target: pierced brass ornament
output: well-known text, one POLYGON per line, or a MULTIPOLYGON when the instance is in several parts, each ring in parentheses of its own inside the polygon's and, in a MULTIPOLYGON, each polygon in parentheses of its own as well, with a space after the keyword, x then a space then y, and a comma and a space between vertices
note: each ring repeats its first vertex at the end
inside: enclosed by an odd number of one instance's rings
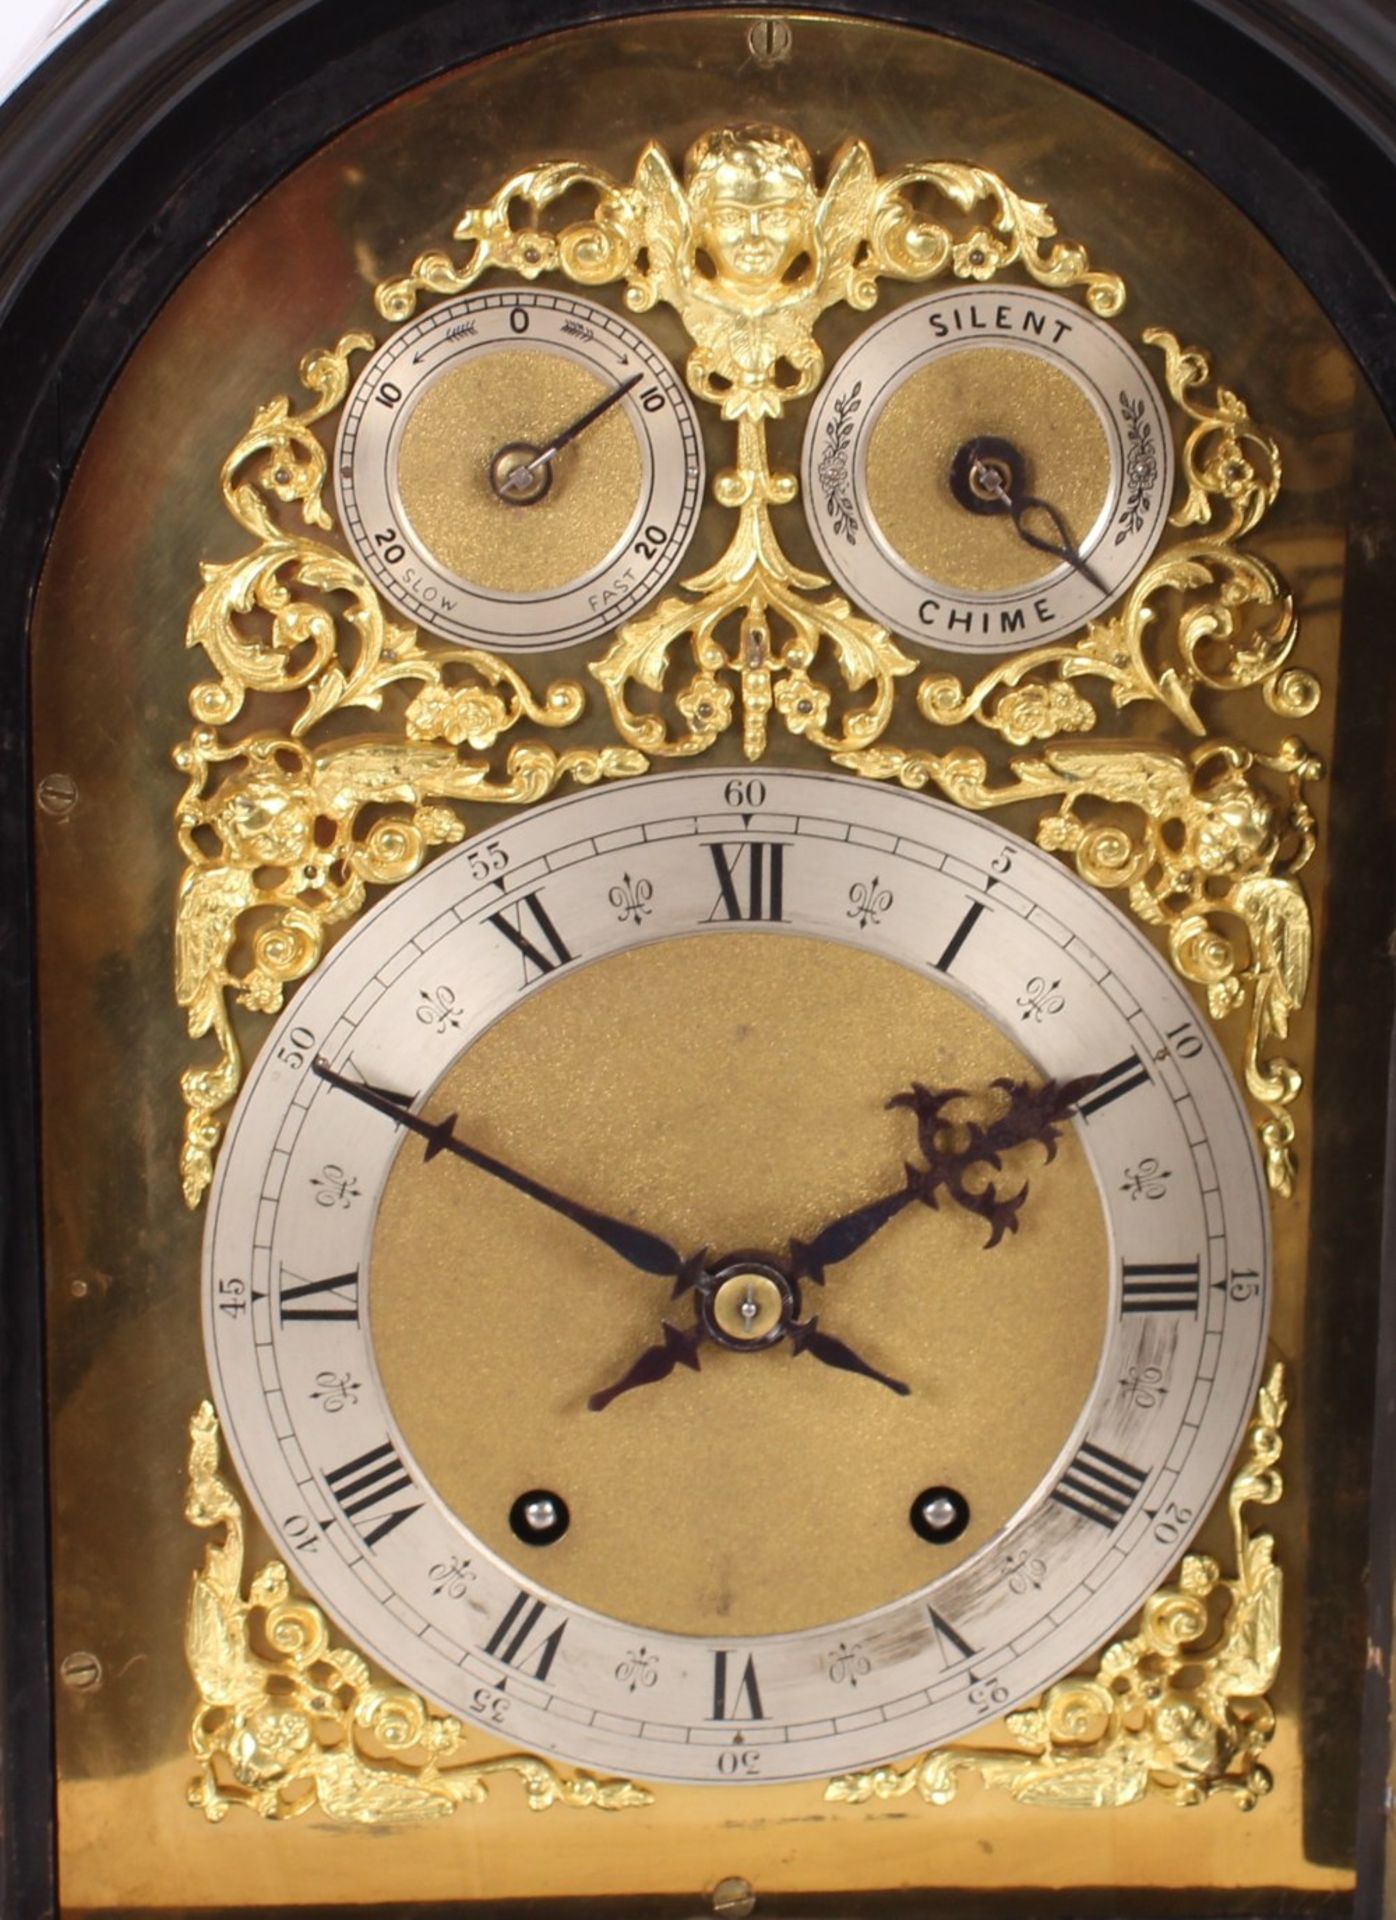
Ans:
POLYGON ((674 596, 624 626, 593 673, 606 692, 615 729, 627 743, 659 758, 703 753, 732 725, 740 699, 743 753, 753 761, 763 756, 773 710, 789 731, 834 754, 869 745, 883 734, 892 714, 896 681, 916 668, 881 625, 856 615, 823 577, 796 567, 782 551, 770 509, 795 502, 795 475, 770 469, 764 423, 816 389, 825 365, 812 328, 825 309, 842 302, 864 312, 876 304, 880 277, 920 283, 946 272, 977 282, 1017 263, 1041 286, 1084 288, 1089 306, 1102 317, 1119 311, 1126 295, 1119 277, 1091 269, 1083 247, 1055 240, 1057 227, 1044 205, 1020 199, 996 173, 958 163, 915 164, 880 179, 864 141, 844 143, 820 192, 809 152, 794 134, 771 126, 711 131, 689 149, 682 182, 656 144, 645 148, 629 186, 576 162, 560 162, 513 176, 486 207, 466 211, 454 234, 473 248, 458 266, 439 253, 422 256, 409 277, 379 287, 378 309, 393 321, 409 318, 420 294, 462 291, 493 267, 532 277, 552 269, 589 286, 623 279, 632 311, 671 305, 695 344, 686 364, 690 388, 738 426, 735 466, 716 476, 713 495, 739 518, 723 557, 674 596), (672 650, 686 640, 694 671, 672 695, 682 731, 660 714, 631 707, 630 688, 668 693, 672 650), (577 186, 597 193, 594 217, 553 234, 537 226, 536 215, 577 186), (988 222, 959 237, 918 209, 919 188, 966 212, 988 203, 988 222), (869 693, 830 723, 839 679, 845 696, 869 693), (838 680, 818 678, 827 648, 838 680))
POLYGON ((1235 544, 1257 526, 1280 488, 1280 452, 1232 390, 1214 386, 1208 358, 1159 328, 1142 336, 1163 354, 1167 390, 1189 424, 1180 455, 1186 494, 1170 523, 1189 538, 1156 554, 1112 618, 1000 663, 970 688, 944 672, 923 677, 915 708, 936 729, 975 724, 1015 746, 1095 731, 1102 713, 1084 689, 1099 681, 1113 711, 1145 701, 1206 743, 1192 763, 1172 749, 1104 744, 1012 763, 1016 786, 988 789, 984 759, 970 748, 940 755, 881 744, 914 661, 875 623, 784 554, 771 513, 798 498, 796 476, 770 468, 765 424, 818 386, 825 362, 812 328, 831 305, 872 308, 882 279, 987 281, 1013 267, 1043 287, 1077 289, 1097 316, 1118 314, 1126 288, 992 171, 958 162, 917 163, 880 178, 864 141, 842 146, 821 191, 804 143, 781 128, 715 129, 690 148, 681 179, 657 144, 645 147, 629 184, 572 160, 522 170, 456 224, 464 258, 430 252, 376 290, 379 312, 400 324, 424 296, 460 294, 494 269, 532 280, 549 271, 589 287, 622 281, 632 311, 672 306, 689 334, 688 385, 736 425, 735 463, 714 478, 714 499, 738 519, 721 559, 620 629, 591 669, 622 745, 559 750, 535 738, 498 749, 514 727, 567 728, 584 712, 583 687, 561 679, 536 698, 519 672, 490 652, 432 644, 390 620, 369 579, 337 547, 281 528, 275 502, 326 532, 326 451, 313 429, 345 400, 352 356, 375 346, 362 332, 306 359, 301 374, 316 403, 297 415, 284 397, 263 407, 222 468, 224 501, 259 546, 237 563, 207 567, 188 629, 219 675, 191 693, 196 729, 175 755, 189 782, 177 821, 186 861, 176 922, 177 988, 193 1037, 216 1036, 218 1061, 185 1072, 184 1195, 198 1204, 242 1069, 227 998, 268 1013, 319 958, 327 929, 358 912, 368 884, 392 884, 463 833, 459 802, 530 803, 568 778, 584 784, 707 752, 739 719, 745 757, 765 755, 773 716, 852 773, 927 785, 980 809, 1058 793, 1063 807, 1037 820, 1038 843, 1071 852, 1091 884, 1120 888, 1139 918, 1167 926, 1175 965, 1205 989, 1214 1019, 1248 1004, 1245 1067, 1275 1191, 1293 1190, 1295 1068, 1267 1051, 1306 994, 1311 938, 1309 907, 1294 877, 1312 848, 1312 818, 1299 790, 1321 767, 1297 738, 1272 750, 1215 736, 1198 698, 1258 691, 1271 712, 1291 722, 1315 710, 1318 681, 1290 663, 1298 629, 1292 601, 1272 567, 1235 544), (396 727, 366 739, 318 738, 323 724, 352 707, 380 712, 396 684, 414 689, 396 727), (225 736, 252 694, 295 698, 284 728, 225 736), (1144 810, 1143 839, 1116 815, 1085 828, 1073 812, 1076 795, 1144 810), (592 215, 550 231, 540 217, 577 190, 595 195, 592 215), (1180 818, 1190 845, 1179 854, 1164 834, 1180 818), (923 210, 927 196, 965 218, 942 221, 923 210), (1258 768, 1285 776, 1280 793, 1253 778, 1258 768))
POLYGON ((204 583, 191 612, 186 644, 203 648, 219 677, 196 685, 189 698, 196 728, 173 756, 188 781, 175 820, 184 859, 175 926, 176 993, 194 1039, 214 1033, 218 1062, 182 1075, 186 1115, 181 1171, 186 1201, 194 1206, 208 1185, 222 1125, 216 1116, 236 1096, 243 1070, 227 999, 266 1014, 280 1009, 286 984, 304 976, 321 956, 326 931, 361 910, 369 884, 389 885, 415 872, 431 848, 460 841, 465 829, 448 801, 515 803, 543 798, 567 776, 583 784, 642 771, 644 761, 626 747, 556 749, 536 739, 511 745, 500 764, 489 757, 500 738, 524 721, 548 730, 570 726, 581 715, 586 697, 577 682, 559 680, 537 699, 520 673, 493 654, 451 645, 424 646, 415 629, 391 622, 373 585, 353 561, 327 543, 281 530, 271 502, 297 507, 305 527, 332 528, 323 497, 329 456, 312 428, 342 403, 350 383, 350 356, 374 346, 370 335, 352 334, 302 363, 302 379, 317 401, 298 415, 284 396, 264 405, 222 467, 222 491, 230 513, 260 544, 237 562, 203 567, 204 583), (326 719, 357 707, 381 712, 386 691, 397 684, 412 692, 397 726, 373 736, 313 739, 326 719), (296 704, 281 733, 259 729, 227 737, 252 695, 290 696, 296 704))
POLYGON ((1193 423, 1179 459, 1187 496, 1170 517, 1172 527, 1201 529, 1192 538, 1156 554, 1124 599, 1119 613, 1069 640, 1026 650, 999 664, 967 691, 953 674, 929 674, 917 688, 917 709, 932 726, 955 727, 973 719, 1014 745, 1095 729, 1100 714, 1076 688, 1084 680, 1104 681, 1115 710, 1140 702, 1155 702, 1191 734, 1204 738, 1210 730, 1195 703, 1199 690, 1222 694, 1258 689, 1270 710, 1288 721, 1305 717, 1317 707, 1321 692, 1313 675, 1288 665, 1299 631, 1292 599, 1270 565, 1233 544, 1255 528, 1279 492, 1281 468, 1278 446, 1251 419, 1244 400, 1221 386, 1206 405, 1195 391, 1212 380, 1208 358, 1163 329, 1149 328, 1142 339, 1163 353, 1168 393, 1193 423))
POLYGON ((204 1401, 190 1421, 186 1517, 196 1527, 225 1529, 222 1541, 206 1546, 203 1569, 194 1575, 186 1618, 186 1654, 201 1700, 191 1728, 191 1747, 201 1765, 189 1788, 189 1801, 215 1823, 239 1806, 269 1820, 296 1819, 312 1812, 345 1825, 411 1825, 449 1817, 460 1805, 487 1801, 490 1779, 510 1774, 521 1783, 533 1812, 558 1805, 614 1811, 651 1804, 653 1795, 629 1781, 563 1773, 535 1756, 516 1754, 485 1760, 466 1758, 467 1733, 460 1720, 436 1713, 407 1688, 378 1686, 361 1655, 333 1645, 323 1612, 292 1594, 283 1564, 270 1561, 243 1590, 245 1531, 242 1507, 220 1471, 220 1428, 213 1408, 204 1401))
POLYGON ((966 1774, 1022 1803, 1067 1808, 1119 1808, 1156 1796, 1189 1808, 1222 1794, 1248 1812, 1271 1790, 1272 1778, 1259 1759, 1275 1728, 1268 1699, 1280 1663, 1282 1577, 1269 1533, 1251 1533, 1242 1514, 1249 1505, 1274 1505, 1283 1494, 1280 1432, 1286 1409, 1282 1366, 1275 1366, 1259 1393, 1245 1456, 1233 1479, 1228 1501, 1237 1571, 1228 1578, 1208 1555, 1186 1555, 1175 1584, 1163 1588, 1144 1605, 1139 1633, 1106 1648, 1095 1674, 1074 1676, 1049 1689, 1037 1706, 1007 1715, 1005 1725, 1023 1752, 964 1747, 934 1750, 906 1769, 887 1767, 837 1777, 826 1787, 826 1800, 851 1804, 915 1795, 937 1806, 953 1801, 966 1774))
POLYGON ((985 756, 965 746, 941 755, 882 748, 837 760, 869 778, 894 779, 913 790, 933 786, 957 803, 979 812, 1051 795, 1061 796, 1058 808, 1038 815, 1034 837, 1047 850, 1069 854, 1081 876, 1096 888, 1121 891, 1137 918, 1166 929, 1171 960, 1181 976, 1205 988, 1209 1012, 1217 1021, 1243 1006, 1247 1012, 1244 1067, 1247 1089, 1262 1111, 1259 1127, 1269 1185, 1284 1196, 1292 1193, 1296 1170, 1292 1105, 1303 1082, 1293 1063, 1272 1051, 1307 993, 1312 955, 1310 907, 1296 876, 1314 852, 1315 825, 1303 788, 1322 771, 1298 739, 1289 738, 1269 757, 1221 740, 1183 754, 1166 747, 1126 747, 1110 742, 1048 747, 1039 757, 1013 759, 1011 784, 992 785, 985 756), (1278 793, 1257 778, 1259 771, 1281 776, 1278 793), (1128 824, 1123 807, 1143 816, 1128 824))

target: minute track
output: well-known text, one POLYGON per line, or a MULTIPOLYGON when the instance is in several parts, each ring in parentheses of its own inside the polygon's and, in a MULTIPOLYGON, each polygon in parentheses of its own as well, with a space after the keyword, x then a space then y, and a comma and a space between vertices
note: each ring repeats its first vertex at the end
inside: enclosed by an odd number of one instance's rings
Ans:
MULTIPOLYGON (((1250 1377, 1263 1327, 1263 1293, 1235 1300, 1218 1280, 1266 1270, 1263 1205, 1238 1101, 1209 1044, 1192 1061, 1175 1058, 1167 1035, 1196 1013, 1153 954, 1060 869, 1030 849, 1013 847, 1011 871, 994 875, 1003 836, 934 803, 821 776, 767 774, 767 803, 746 821, 723 805, 720 779, 688 774, 557 802, 490 835, 509 849, 511 876, 546 872, 574 949, 602 960, 638 945, 608 900, 625 870, 654 887, 639 945, 698 928, 713 905, 713 864, 703 842, 787 841, 783 889, 789 931, 712 928, 702 940, 837 939, 927 969, 926 925, 955 927, 972 898, 991 898, 1004 931, 984 947, 967 942, 955 968, 955 991, 989 1007, 1020 986, 1025 966, 1066 968, 1076 1005, 1099 1007, 1070 1060, 1045 1028, 1038 1071, 1066 1078, 1137 1053, 1151 1077, 1082 1131, 1107 1207, 1129 1222, 1124 1176, 1150 1152, 1174 1173, 1164 1200, 1150 1204, 1150 1242, 1123 1241, 1130 1265, 1161 1269, 1201 1259, 1198 1318, 1179 1313, 1180 1345, 1161 1410, 1137 1409, 1122 1386, 1154 1314, 1113 1310, 1098 1386, 1036 1498, 999 1543, 883 1607, 768 1640, 692 1638, 644 1627, 661 1672, 640 1718, 596 1679, 622 1666, 635 1631, 575 1604, 461 1529, 427 1479, 424 1509, 351 1563, 340 1546, 315 1565, 280 1530, 304 1497, 288 1491, 290 1457, 300 1451, 321 1476, 389 1438, 406 1471, 421 1469, 374 1384, 370 1335, 347 1322, 277 1324, 266 1302, 252 1316, 269 1339, 266 1385, 247 1376, 250 1326, 217 1316, 216 1274, 248 1267, 259 1292, 274 1258, 303 1281, 365 1269, 373 1326, 373 1249, 358 1213, 306 1212, 309 1174, 334 1157, 371 1195, 388 1175, 394 1133, 353 1101, 364 1122, 332 1120, 331 1090, 310 1100, 276 1177, 264 1180, 252 1139, 276 1140, 305 1081, 263 1050, 225 1155, 268 1190, 264 1254, 238 1253, 226 1170, 211 1223, 208 1315, 215 1379, 244 1476, 297 1571, 371 1653, 468 1718, 471 1688, 489 1680, 483 1645, 432 1593, 427 1571, 455 1552, 470 1556, 492 1621, 502 1619, 523 1578, 567 1626, 542 1688, 519 1676, 509 1739, 643 1777, 721 1781, 710 1725, 713 1645, 730 1646, 736 1675, 755 1653, 764 1711, 762 1778, 822 1776, 955 1736, 983 1717, 968 1685, 942 1675, 930 1644, 925 1597, 977 1653, 972 1670, 1014 1700, 1034 1692, 1122 1622, 1146 1584, 1180 1549, 1155 1542, 1143 1506, 1205 1507, 1248 1409, 1250 1377), (1086 1441, 1148 1477, 1148 1492, 1109 1529, 1048 1497, 1086 1441), (897 900, 880 927, 859 931, 843 911, 871 853, 897 900), (371 1403, 328 1420, 311 1400, 318 1372, 351 1368, 371 1403), (862 1644, 872 1665, 853 1698, 828 1677, 840 1642, 862 1644), (1014 1550, 1045 1560, 1043 1589, 1013 1596, 999 1569, 1014 1550), (383 1582, 426 1629, 398 1634, 379 1594, 383 1582), (266 1393, 286 1410, 294 1437, 283 1456, 266 1393), (1205 1192, 1222 1240, 1201 1234, 1205 1192), (1067 1624, 1042 1634, 1048 1614, 1067 1624)), ((516 958, 480 933, 501 892, 470 878, 462 855, 446 855, 345 940, 297 997, 294 1012, 330 1059, 392 1060, 396 1085, 431 1090, 457 1046, 521 1001, 516 958), (457 986, 466 1026, 447 1037, 402 1018, 427 978, 457 986)), ((574 1501, 570 1543, 589 1523, 574 1501)), ((1111 1288, 1125 1302, 1118 1260, 1111 1288)))

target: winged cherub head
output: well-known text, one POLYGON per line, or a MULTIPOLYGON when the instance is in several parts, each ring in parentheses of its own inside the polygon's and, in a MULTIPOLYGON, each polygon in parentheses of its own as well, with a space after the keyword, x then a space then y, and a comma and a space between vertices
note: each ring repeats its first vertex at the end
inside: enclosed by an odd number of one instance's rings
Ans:
POLYGON ((774 127, 758 125, 715 130, 694 143, 685 160, 685 184, 694 222, 693 243, 711 258, 718 277, 746 296, 768 294, 778 287, 800 253, 813 250, 817 196, 810 153, 795 135, 774 127))

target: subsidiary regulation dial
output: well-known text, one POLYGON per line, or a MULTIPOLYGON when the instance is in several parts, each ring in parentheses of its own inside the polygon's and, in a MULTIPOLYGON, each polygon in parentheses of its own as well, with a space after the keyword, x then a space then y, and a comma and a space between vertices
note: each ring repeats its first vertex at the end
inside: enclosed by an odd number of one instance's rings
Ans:
POLYGON ((909 302, 861 336, 834 368, 810 417, 802 455, 806 505, 814 537, 833 575, 856 603, 907 639, 955 651, 1018 650, 1076 628, 1100 614, 1140 573, 1162 532, 1173 483, 1173 447, 1162 399, 1143 362, 1116 330, 1070 299, 1025 288, 942 292, 909 302))
POLYGON ((676 570, 695 526, 703 492, 704 464, 697 415, 672 364, 645 336, 607 309, 576 297, 539 289, 513 288, 446 300, 392 336, 366 365, 347 403, 336 449, 335 474, 342 525, 368 575, 398 613, 442 638, 506 652, 559 647, 607 632, 650 601, 676 570))

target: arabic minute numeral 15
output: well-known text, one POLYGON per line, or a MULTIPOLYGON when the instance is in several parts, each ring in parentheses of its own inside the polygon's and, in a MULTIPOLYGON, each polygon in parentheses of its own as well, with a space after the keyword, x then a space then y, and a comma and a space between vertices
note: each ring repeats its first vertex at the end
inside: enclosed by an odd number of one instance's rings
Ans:
POLYGON ((231 1318, 238 1319, 246 1310, 247 1304, 246 1297, 247 1287, 244 1279, 237 1277, 225 1277, 218 1280, 219 1311, 231 1318))

